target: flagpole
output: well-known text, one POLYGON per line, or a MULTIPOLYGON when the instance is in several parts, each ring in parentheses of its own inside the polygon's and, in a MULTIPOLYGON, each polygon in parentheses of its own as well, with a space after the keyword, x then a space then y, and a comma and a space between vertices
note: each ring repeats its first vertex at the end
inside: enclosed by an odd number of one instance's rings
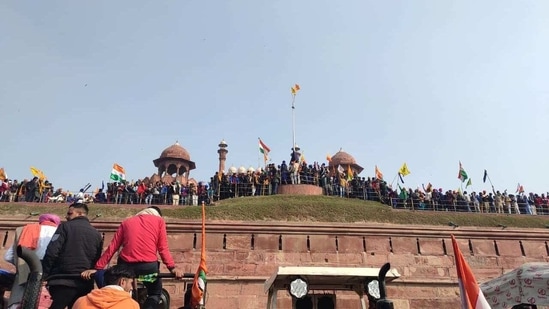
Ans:
POLYGON ((487 173, 487 178, 489 181, 492 188, 493 191, 494 189, 494 187, 492 182, 488 174, 487 173))
POLYGON ((295 152, 296 139, 295 126, 295 99, 296 95, 294 94, 292 94, 292 107, 291 105, 292 111, 292 143, 293 141, 292 148, 292 153, 295 152))
POLYGON ((398 173, 397 173, 394 178, 392 182, 391 183, 391 187, 392 187, 394 183, 398 176, 398 173))
MULTIPOLYGON (((260 155, 258 152, 258 165, 257 163, 258 168, 262 167, 260 165, 260 155)), ((258 145, 260 143, 260 139, 258 136, 258 145)))

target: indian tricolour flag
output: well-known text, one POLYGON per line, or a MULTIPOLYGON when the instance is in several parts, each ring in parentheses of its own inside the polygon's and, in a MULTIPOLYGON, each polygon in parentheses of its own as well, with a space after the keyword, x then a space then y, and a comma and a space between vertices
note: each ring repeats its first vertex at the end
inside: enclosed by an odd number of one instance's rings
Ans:
POLYGON ((466 261, 458 245, 454 235, 451 235, 452 242, 454 253, 461 298, 461 308, 464 309, 492 309, 491 308, 484 296, 478 284, 470 267, 466 261))
POLYGON ((263 143, 261 139, 259 137, 259 150, 264 156, 264 160, 267 161, 268 159, 268 155, 270 151, 270 149, 267 145, 263 143))
POLYGON ((111 172, 110 179, 115 180, 113 181, 120 182, 125 181, 126 177, 125 169, 121 166, 115 163, 111 172))

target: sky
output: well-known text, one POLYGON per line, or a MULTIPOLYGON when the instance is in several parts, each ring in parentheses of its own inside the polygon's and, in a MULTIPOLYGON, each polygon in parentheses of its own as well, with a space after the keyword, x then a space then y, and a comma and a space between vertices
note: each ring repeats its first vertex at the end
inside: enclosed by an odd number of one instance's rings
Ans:
POLYGON ((45 1, 9 0, 0 2, 0 114, 3 124, 0 152, 0 164, 11 179, 31 178, 29 166, 38 167, 56 187, 76 191, 89 182, 95 188, 108 179, 114 162, 123 166, 130 181, 157 173, 152 161, 167 147, 178 141, 190 154, 197 167, 189 175, 199 181, 207 180, 218 170, 218 143, 224 139, 228 145, 227 166, 262 167, 258 146, 258 136, 270 147, 272 162, 289 161, 293 136, 308 161, 326 163, 326 156, 342 150, 351 154, 364 169, 360 176, 373 176, 376 164, 394 188, 397 171, 405 161, 412 174, 405 177, 405 186, 414 188, 429 183, 449 191, 464 186, 457 177, 460 160, 473 183, 468 191, 490 189, 489 181, 482 183, 485 168, 496 190, 514 192, 519 182, 527 192, 549 192, 548 130, 549 102, 549 1, 484 0, 344 1, 311 0, 297 1, 207 1, 189 0, 165 1, 45 1), (295 123, 293 127, 290 87, 296 83, 302 87, 295 99, 295 123))

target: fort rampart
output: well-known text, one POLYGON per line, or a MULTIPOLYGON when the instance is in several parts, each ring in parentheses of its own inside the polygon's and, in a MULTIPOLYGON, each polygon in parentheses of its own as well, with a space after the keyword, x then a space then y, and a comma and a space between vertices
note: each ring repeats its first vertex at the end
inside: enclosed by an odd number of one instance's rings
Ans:
MULTIPOLYGON (((548 261, 548 229, 518 229, 501 227, 483 228, 432 226, 416 226, 364 223, 272 222, 217 222, 207 221, 206 249, 209 272, 208 283, 207 308, 265 308, 267 297, 263 290, 263 282, 276 271, 277 266, 344 266, 379 267, 388 261, 402 276, 388 285, 388 295, 398 309, 423 308, 459 308, 459 300, 456 273, 450 234, 455 235, 466 258, 480 283, 496 277, 526 262, 548 261)), ((200 221, 167 220, 169 245, 177 264, 187 272, 194 273, 200 259, 201 229, 200 221)), ((3 240, 0 250, 1 255, 13 241, 15 227, 23 225, 33 220, 22 217, 0 217, 0 230, 3 240)), ((165 285, 172 296, 172 309, 182 306, 184 283, 166 281, 165 285)), ((105 246, 109 243, 119 223, 98 218, 92 222, 105 235, 105 246)), ((339 308, 360 308, 354 293, 337 292, 337 304, 339 308)), ((279 293, 279 308, 291 308, 291 299, 286 291, 279 293)), ((9 264, 2 262, 0 267, 13 269, 9 264)))

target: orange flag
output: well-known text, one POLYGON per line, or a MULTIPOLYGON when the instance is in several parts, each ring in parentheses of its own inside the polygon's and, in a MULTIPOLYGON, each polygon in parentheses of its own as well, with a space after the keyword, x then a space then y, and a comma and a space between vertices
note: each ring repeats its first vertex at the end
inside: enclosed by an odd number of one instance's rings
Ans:
POLYGON ((202 241, 201 256, 200 263, 194 278, 191 293, 191 307, 194 308, 197 306, 204 304, 204 294, 206 283, 207 266, 206 265, 206 253, 205 249, 206 245, 205 238, 205 204, 206 203, 202 202, 202 241))
POLYGON ((463 256, 455 238, 453 234, 451 236, 454 253, 461 298, 461 309, 489 309, 491 308, 484 296, 478 284, 470 267, 463 256))
POLYGON ((376 164, 375 169, 375 174, 376 178, 381 180, 383 179, 383 175, 381 171, 378 168, 376 164))
POLYGON ((300 90, 300 86, 297 84, 295 84, 292 88, 291 86, 291 91, 292 95, 296 95, 299 90, 300 90))

